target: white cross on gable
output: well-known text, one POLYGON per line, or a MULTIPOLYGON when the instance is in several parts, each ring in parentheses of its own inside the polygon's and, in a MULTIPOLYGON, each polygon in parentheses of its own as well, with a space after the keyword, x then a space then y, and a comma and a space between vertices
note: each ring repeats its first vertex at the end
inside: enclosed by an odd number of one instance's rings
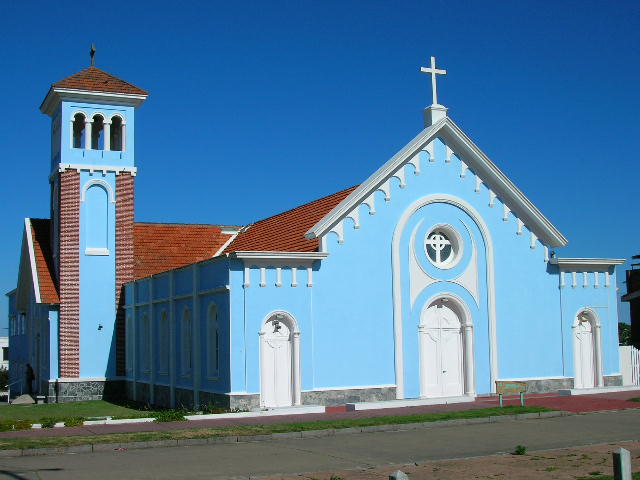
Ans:
POLYGON ((440 74, 445 75, 447 72, 443 69, 437 69, 435 63, 435 57, 431 56, 431 63, 430 67, 421 67, 420 71, 423 73, 430 73, 432 81, 432 90, 433 104, 436 105, 438 104, 436 84, 436 75, 440 74))

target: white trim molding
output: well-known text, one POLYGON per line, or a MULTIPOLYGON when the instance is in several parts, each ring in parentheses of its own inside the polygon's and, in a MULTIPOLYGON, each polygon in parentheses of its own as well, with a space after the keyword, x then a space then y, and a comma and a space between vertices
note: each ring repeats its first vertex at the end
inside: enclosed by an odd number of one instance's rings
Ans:
POLYGON ((34 244, 32 234, 32 227, 30 218, 25 218, 25 231, 27 242, 29 254, 30 263, 32 274, 32 281, 34 290, 35 300, 36 303, 41 303, 41 298, 39 285, 39 281, 36 262, 35 255, 34 244))
POLYGON ((136 107, 142 104, 149 95, 107 92, 103 92, 79 89, 61 88, 52 87, 47 94, 40 107, 41 112, 51 116, 55 113, 55 107, 62 101, 79 101, 103 104, 130 106, 136 107))
POLYGON ((559 231, 468 137, 448 116, 425 129, 382 166, 310 229, 304 235, 308 239, 321 237, 327 233, 354 209, 359 207, 374 191, 380 189, 396 171, 412 160, 422 150, 437 138, 441 138, 444 143, 455 152, 456 156, 476 174, 488 188, 494 192, 536 235, 545 244, 555 248, 567 245, 567 240, 559 231))
POLYGON ((117 175, 124 172, 130 173, 133 177, 137 175, 137 168, 135 167, 118 166, 108 165, 75 164, 65 163, 60 163, 57 171, 61 173, 68 169, 75 170, 79 173, 81 171, 88 171, 91 173, 96 172, 101 172, 104 174, 111 172, 115 173, 117 175))
POLYGON ((558 266, 561 271, 591 272, 600 272, 607 271, 611 268, 625 263, 627 259, 603 258, 551 258, 549 263, 558 265, 558 266))
POLYGON ((495 392, 495 381, 498 377, 498 358, 496 318, 494 258, 492 237, 488 228, 481 215, 469 204, 456 196, 445 194, 432 194, 416 200, 409 206, 405 210, 398 221, 392 238, 392 273, 394 338, 395 370, 397 388, 396 393, 396 399, 404 399, 404 367, 403 334, 402 292, 401 281, 400 254, 400 241, 406 224, 412 215, 423 206, 433 203, 445 203, 453 205, 464 211, 476 224, 484 240, 486 256, 487 305, 489 344, 490 378, 491 392, 495 392))
POLYGON ((115 204, 116 200, 112 186, 106 181, 102 179, 91 179, 84 184, 81 192, 81 196, 80 201, 85 203, 86 197, 86 193, 89 188, 93 185, 100 185, 106 189, 109 199, 110 203, 115 204))
POLYGON ((309 261, 322 260, 328 257, 330 253, 322 252, 301 252, 255 251, 236 251, 228 255, 231 257, 246 260, 270 260, 293 261, 309 261))

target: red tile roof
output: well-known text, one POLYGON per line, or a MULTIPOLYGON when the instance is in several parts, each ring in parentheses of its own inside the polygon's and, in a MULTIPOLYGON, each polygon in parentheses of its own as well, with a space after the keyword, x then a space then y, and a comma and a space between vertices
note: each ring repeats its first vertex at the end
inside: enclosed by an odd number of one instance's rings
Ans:
POLYGON ((52 88, 63 88, 85 90, 104 92, 143 95, 148 95, 148 92, 134 85, 108 73, 96 67, 92 66, 52 84, 52 88))
POLYGON ((254 223, 243 230, 225 250, 224 253, 239 251, 273 251, 306 252, 319 251, 319 239, 308 240, 304 237, 305 233, 353 191, 357 187, 354 186, 287 211, 254 223))
POLYGON ((180 224, 158 223, 144 223, 136 222, 134 226, 134 278, 136 279, 183 266, 213 257, 218 250, 230 239, 230 235, 222 233, 220 225, 180 224))
POLYGON ((40 293, 41 303, 48 304, 59 304, 59 299, 58 288, 55 279, 52 254, 50 246, 50 227, 51 221, 48 219, 30 219, 31 225, 31 236, 32 236, 37 275, 40 293))

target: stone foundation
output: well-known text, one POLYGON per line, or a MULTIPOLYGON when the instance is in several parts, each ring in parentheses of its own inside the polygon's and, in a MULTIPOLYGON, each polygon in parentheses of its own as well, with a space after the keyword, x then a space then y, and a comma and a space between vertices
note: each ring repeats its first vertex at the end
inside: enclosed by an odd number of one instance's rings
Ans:
POLYGON ((56 403, 91 400, 121 400, 126 398, 125 382, 121 380, 100 380, 59 381, 48 381, 47 401, 50 403, 56 403))
POLYGON ((605 387, 610 386, 622 386, 623 382, 622 375, 607 375, 603 376, 604 385, 605 387))
POLYGON ((379 387, 373 388, 324 390, 302 391, 302 404, 308 404, 332 406, 341 405, 348 403, 371 402, 394 400, 396 399, 396 386, 392 387, 379 387))

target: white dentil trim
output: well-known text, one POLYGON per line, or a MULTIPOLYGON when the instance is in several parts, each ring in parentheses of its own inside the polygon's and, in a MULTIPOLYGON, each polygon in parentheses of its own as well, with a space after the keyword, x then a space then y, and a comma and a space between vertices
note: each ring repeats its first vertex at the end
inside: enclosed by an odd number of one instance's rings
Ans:
POLYGON ((137 168, 135 167, 104 165, 79 164, 63 163, 58 164, 58 172, 62 173, 63 172, 68 169, 76 170, 77 172, 84 171, 88 171, 92 173, 96 171, 103 172, 104 175, 109 172, 113 172, 117 175, 123 172, 129 172, 132 176, 136 176, 137 172, 137 168))
POLYGON ((400 168, 437 137, 441 137, 445 143, 453 149, 462 162, 469 166, 475 173, 505 203, 510 204, 510 208, 532 228, 543 242, 553 247, 566 246, 567 240, 553 225, 471 140, 464 133, 450 118, 446 117, 430 127, 424 130, 403 148, 310 229, 305 235, 308 239, 320 237, 326 233, 351 210, 361 204, 374 191, 378 189, 400 168))

